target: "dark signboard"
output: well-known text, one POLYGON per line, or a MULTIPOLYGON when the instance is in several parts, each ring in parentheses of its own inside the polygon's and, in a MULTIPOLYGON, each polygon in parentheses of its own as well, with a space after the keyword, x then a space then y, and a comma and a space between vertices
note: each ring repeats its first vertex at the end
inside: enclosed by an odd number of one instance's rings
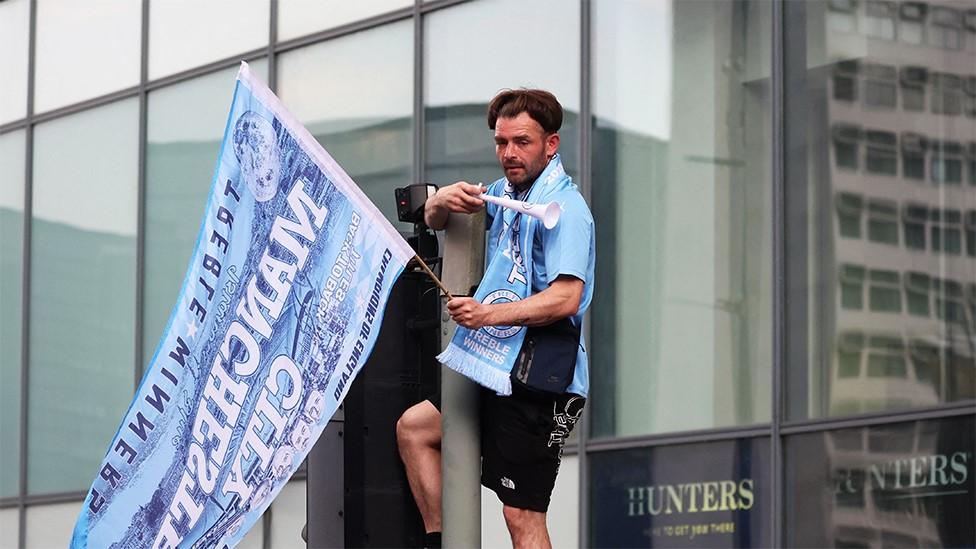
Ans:
POLYGON ((769 522, 770 506, 769 440, 762 438, 601 452, 590 454, 590 546, 600 547, 771 547, 769 522))
POLYGON ((785 447, 786 517, 787 546, 794 547, 973 547, 976 543, 976 501, 974 457, 976 430, 974 415, 951 418, 865 427, 796 435, 787 438, 785 447))

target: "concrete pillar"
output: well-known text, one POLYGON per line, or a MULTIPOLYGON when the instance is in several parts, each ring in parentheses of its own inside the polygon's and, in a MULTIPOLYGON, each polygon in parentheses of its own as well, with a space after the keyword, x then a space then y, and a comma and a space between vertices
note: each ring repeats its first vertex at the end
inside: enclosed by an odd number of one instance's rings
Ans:
MULTIPOLYGON (((479 395, 479 385, 446 367, 442 367, 442 474, 443 478, 442 493, 443 546, 449 548, 478 548, 481 544, 481 518, 479 395)), ((485 214, 483 210, 473 215, 451 213, 445 229, 442 280, 453 296, 470 296, 480 281, 484 270, 485 228, 485 214)), ((446 301, 444 301, 441 326, 442 348, 450 341, 456 327, 446 311, 446 301)))

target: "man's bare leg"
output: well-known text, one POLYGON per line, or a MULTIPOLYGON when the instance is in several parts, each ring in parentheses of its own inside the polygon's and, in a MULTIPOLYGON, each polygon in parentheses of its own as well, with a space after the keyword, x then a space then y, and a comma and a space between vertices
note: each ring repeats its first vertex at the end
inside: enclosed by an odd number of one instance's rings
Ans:
POLYGON ((548 534, 546 522, 546 513, 512 507, 505 505, 503 509, 503 514, 511 536, 513 547, 517 549, 551 549, 551 542, 548 534))
POLYGON ((415 501, 422 516, 426 533, 442 531, 441 481, 441 414, 430 401, 425 400, 406 410, 397 422, 397 436, 399 452, 405 467, 408 480, 415 501))

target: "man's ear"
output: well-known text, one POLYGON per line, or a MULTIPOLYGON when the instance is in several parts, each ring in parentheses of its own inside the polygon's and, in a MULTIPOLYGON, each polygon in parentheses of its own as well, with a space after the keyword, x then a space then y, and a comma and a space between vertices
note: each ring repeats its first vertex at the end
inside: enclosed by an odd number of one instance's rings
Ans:
POLYGON ((560 142, 560 136, 558 132, 553 133, 546 137, 546 141, 545 146, 546 146, 545 153, 548 158, 551 158, 557 153, 560 142))

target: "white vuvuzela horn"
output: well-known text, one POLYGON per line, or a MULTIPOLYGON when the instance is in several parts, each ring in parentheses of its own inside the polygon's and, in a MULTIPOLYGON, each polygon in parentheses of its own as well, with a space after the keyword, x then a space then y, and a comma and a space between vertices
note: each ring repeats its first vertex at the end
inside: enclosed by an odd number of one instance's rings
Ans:
POLYGON ((502 197, 498 197, 485 194, 481 194, 479 198, 500 206, 527 214, 542 221, 546 229, 551 229, 557 225, 561 212, 561 208, 557 202, 551 202, 543 204, 525 202, 502 197))

